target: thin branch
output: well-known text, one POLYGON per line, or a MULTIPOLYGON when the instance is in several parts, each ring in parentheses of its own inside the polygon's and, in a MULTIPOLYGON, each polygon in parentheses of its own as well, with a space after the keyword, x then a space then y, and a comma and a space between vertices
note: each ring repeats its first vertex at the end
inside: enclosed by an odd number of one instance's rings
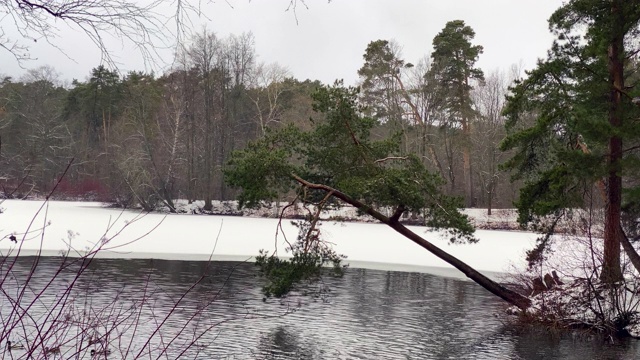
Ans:
POLYGON ((374 163, 380 163, 385 162, 391 160, 406 160, 409 158, 407 157, 391 156, 375 160, 374 163))

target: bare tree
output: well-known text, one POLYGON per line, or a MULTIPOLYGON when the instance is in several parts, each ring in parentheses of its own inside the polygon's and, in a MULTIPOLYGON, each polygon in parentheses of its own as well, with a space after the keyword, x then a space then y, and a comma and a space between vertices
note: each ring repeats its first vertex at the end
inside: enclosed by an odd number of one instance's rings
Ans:
POLYGON ((208 211, 212 210, 214 166, 214 158, 216 147, 215 141, 218 137, 213 133, 216 129, 214 122, 225 116, 224 101, 224 82, 227 76, 228 69, 225 65, 224 48, 222 41, 214 34, 205 30, 194 38, 192 45, 186 51, 186 59, 191 67, 197 71, 202 92, 201 97, 202 112, 200 113, 203 137, 202 171, 200 176, 203 182, 203 190, 205 203, 204 210, 208 211))
POLYGON ((233 77, 234 83, 235 86, 242 85, 242 86, 246 85, 248 75, 254 66, 256 57, 255 52, 255 39, 252 33, 249 32, 238 35, 231 34, 227 40, 227 48, 226 55, 229 62, 230 71, 233 77))
MULTIPOLYGON (((55 40, 63 33, 58 23, 61 21, 73 28, 82 31, 102 52, 103 60, 110 65, 115 65, 106 45, 105 34, 114 35, 118 38, 134 44, 146 60, 152 60, 156 58, 155 46, 166 45, 165 41, 168 30, 165 25, 169 19, 161 14, 158 8, 165 0, 154 0, 143 5, 136 1, 130 0, 91 0, 87 1, 69 0, 54 1, 42 0, 0 0, 0 11, 6 14, 0 34, 0 46, 9 52, 21 63, 32 58, 29 43, 44 40, 55 47, 55 40), (16 36, 9 35, 6 30, 10 28, 16 32, 16 36)), ((178 11, 186 11, 184 7, 178 7, 178 11)), ((175 19, 180 19, 178 14, 175 19)))
POLYGON ((504 119, 501 114, 503 109, 508 86, 508 82, 504 73, 497 70, 488 75, 483 83, 473 91, 472 97, 480 114, 477 120, 472 139, 476 153, 477 163, 476 168, 483 194, 486 198, 487 215, 491 215, 493 202, 501 173, 498 166, 503 160, 504 155, 499 149, 499 144, 505 135, 504 126, 504 119))
MULTIPOLYGON (((63 28, 59 26, 61 21, 68 26, 85 34, 101 51, 104 61, 109 67, 116 68, 116 63, 110 54, 105 38, 114 37, 134 45, 138 50, 147 64, 156 62, 159 57, 156 48, 181 44, 185 34, 193 25, 192 17, 206 17, 202 8, 204 2, 187 0, 151 0, 143 2, 132 0, 0 0, 0 11, 3 15, 3 22, 0 28, 0 47, 12 54, 19 63, 23 64, 33 58, 30 52, 30 43, 44 41, 59 49, 55 42, 63 33, 63 28)), ((306 3, 302 0, 283 0, 287 10, 292 10, 297 22, 297 8, 300 3, 306 8, 306 3)), ((242 41, 249 39, 253 40, 251 33, 238 37, 242 41)))
POLYGON ((251 91, 248 95, 255 107, 255 119, 260 131, 261 136, 265 134, 267 128, 272 123, 279 122, 283 110, 280 99, 282 94, 286 89, 282 81, 291 76, 289 70, 277 63, 265 64, 259 64, 251 77, 251 91))

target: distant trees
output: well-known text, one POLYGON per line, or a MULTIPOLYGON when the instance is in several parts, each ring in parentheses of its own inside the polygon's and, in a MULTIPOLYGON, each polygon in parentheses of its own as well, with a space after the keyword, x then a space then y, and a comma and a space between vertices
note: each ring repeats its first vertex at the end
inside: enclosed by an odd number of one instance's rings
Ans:
POLYGON ((213 195, 213 186, 212 182, 214 169, 213 162, 215 140, 219 140, 218 131, 214 132, 214 119, 219 122, 225 114, 223 93, 225 89, 229 69, 225 67, 223 56, 222 42, 212 33, 206 31, 196 36, 191 46, 186 49, 187 64, 196 71, 197 86, 200 90, 194 115, 200 119, 196 122, 203 125, 199 130, 203 137, 202 142, 202 162, 198 167, 199 171, 194 176, 201 180, 202 192, 205 203, 204 210, 211 210, 213 195))
POLYGON ((259 64, 253 73, 249 84, 250 88, 247 94, 254 106, 255 118, 256 123, 259 129, 259 135, 264 136, 269 127, 282 122, 283 102, 283 94, 288 90, 285 82, 291 75, 288 69, 276 63, 270 64, 259 64))
POLYGON ((161 135, 162 129, 159 116, 162 104, 162 93, 161 82, 156 80, 153 75, 131 72, 120 83, 122 98, 118 105, 121 112, 121 117, 115 126, 110 130, 111 134, 104 157, 106 163, 111 164, 112 171, 107 179, 118 198, 127 203, 139 204, 146 210, 153 210, 161 200, 169 209, 175 210, 173 203, 174 195, 171 190, 171 184, 165 180, 165 167, 171 165, 171 161, 163 156, 165 152, 165 146, 161 142, 161 135))
POLYGON ((66 193, 58 196, 83 197, 108 201, 124 206, 140 206, 150 210, 161 204, 171 211, 176 211, 174 199, 205 200, 205 210, 211 209, 212 199, 231 199, 236 195, 223 181, 222 170, 232 150, 245 147, 248 141, 263 136, 272 128, 277 128, 289 123, 303 124, 312 112, 310 94, 321 84, 317 82, 293 80, 285 68, 277 64, 257 64, 253 37, 250 33, 221 38, 205 29, 176 55, 175 67, 161 76, 133 71, 124 75, 100 65, 92 70, 86 81, 75 80, 65 87, 60 84, 53 69, 46 67, 32 70, 17 83, 7 76, 0 84, 0 158, 2 162, 0 178, 20 180, 27 177, 20 192, 22 196, 32 189, 33 194, 47 192, 72 156, 75 160, 61 187, 66 193))
POLYGON ((66 123, 63 119, 63 105, 68 91, 62 87, 55 70, 49 67, 41 67, 30 71, 17 83, 8 78, 3 81, 0 90, 3 111, 0 117, 0 133, 4 134, 0 156, 2 160, 3 176, 19 181, 23 179, 24 191, 31 189, 49 189, 55 181, 55 175, 65 166, 73 148, 73 139, 66 123))
MULTIPOLYGON (((477 116, 469 141, 471 146, 474 150, 472 158, 473 168, 477 175, 478 187, 481 191, 480 199, 487 208, 487 214, 491 215, 494 201, 499 184, 507 188, 506 175, 500 170, 500 166, 507 158, 507 154, 499 150, 499 143, 506 135, 504 118, 502 114, 505 103, 505 98, 508 92, 509 80, 504 73, 496 70, 488 75, 483 83, 472 91, 471 98, 475 105, 477 116)), ((507 195, 503 194, 502 198, 509 199, 507 195)))
MULTIPOLYGON (((312 113, 311 95, 321 84, 316 81, 298 81, 281 65, 256 62, 255 41, 250 33, 221 38, 206 29, 190 38, 177 53, 173 68, 161 76, 136 72, 122 75, 104 66, 94 68, 85 82, 76 80, 62 89, 51 111, 58 111, 54 129, 66 131, 65 151, 55 146, 57 154, 64 154, 49 172, 56 173, 62 160, 73 156, 76 160, 67 177, 77 191, 93 194, 94 198, 108 199, 124 206, 138 204, 150 209, 160 203, 175 212, 174 199, 205 200, 205 210, 210 209, 213 199, 233 199, 236 193, 226 186, 221 173, 232 150, 244 148, 249 141, 265 136, 268 132, 293 123, 304 129, 310 129, 309 116, 323 117, 312 113)), ((469 146, 473 189, 478 206, 505 207, 511 204, 513 191, 501 192, 494 189, 506 186, 506 177, 500 177, 496 165, 500 158, 495 149, 503 133, 495 127, 487 128, 488 124, 499 125, 500 119, 493 119, 501 109, 494 108, 486 115, 479 91, 485 88, 480 81, 472 82, 477 89, 465 88, 469 137, 466 141, 457 114, 450 106, 455 103, 453 86, 443 88, 440 73, 435 71, 433 57, 425 57, 414 64, 403 59, 400 45, 393 41, 377 40, 370 43, 364 55, 364 62, 358 73, 362 82, 360 97, 366 114, 377 121, 371 135, 381 139, 401 135, 403 149, 418 155, 426 166, 448 181, 442 187, 448 194, 469 197, 461 182, 464 172, 464 146, 469 146)), ((7 77, 2 95, 5 110, 1 115, 3 144, 0 156, 8 160, 12 148, 10 134, 32 131, 22 127, 9 129, 12 107, 18 105, 15 90, 32 82, 25 78, 19 85, 7 77)), ((15 177, 29 169, 35 169, 30 160, 20 165, 7 165, 15 177)), ((45 184, 39 184, 33 189, 45 192, 45 184)))
POLYGON ((462 21, 456 20, 447 23, 445 27, 433 40, 434 50, 430 56, 422 59, 415 64, 405 61, 402 57, 399 44, 392 41, 378 40, 370 42, 364 54, 364 64, 359 70, 362 102, 366 105, 365 113, 379 121, 379 128, 374 131, 385 136, 401 131, 405 149, 419 155, 429 167, 447 181, 447 194, 464 196, 466 207, 482 206, 490 208, 497 202, 500 207, 509 206, 513 200, 513 191, 505 192, 496 197, 496 188, 508 186, 508 178, 500 175, 498 165, 502 159, 498 146, 504 134, 501 113, 507 85, 506 79, 492 79, 490 84, 485 85, 483 72, 474 65, 483 49, 478 45, 472 45, 474 31, 462 21))
MULTIPOLYGON (((135 4, 127 0, 110 0, 99 4, 63 1, 59 3, 36 1, 0 2, 8 14, 15 14, 15 26, 23 31, 20 38, 0 37, 0 46, 13 53, 20 62, 29 59, 27 39, 49 38, 56 33, 52 21, 64 21, 83 30, 105 53, 106 63, 94 69, 88 81, 76 81, 64 90, 69 92, 60 112, 72 140, 68 143, 71 153, 81 158, 70 177, 110 179, 110 197, 126 203, 137 198, 123 175, 133 176, 139 182, 161 189, 147 192, 151 199, 165 198, 164 202, 170 207, 168 195, 205 200, 205 208, 209 209, 214 198, 232 198, 233 194, 224 184, 221 171, 230 151, 244 147, 249 139, 264 136, 269 129, 293 122, 304 125, 311 108, 310 92, 319 85, 294 80, 282 65, 257 63, 253 35, 249 33, 220 38, 205 30, 188 38, 184 38, 185 16, 195 9, 189 1, 177 3, 177 11, 165 16, 158 9, 164 1, 154 2, 148 6, 135 4), (167 147, 173 149, 169 158, 172 165, 166 168, 173 174, 153 175, 166 179, 162 181, 126 171, 113 162, 112 151, 117 151, 125 139, 133 139, 122 134, 135 122, 130 109, 125 115, 122 108, 131 105, 122 76, 107 65, 112 63, 101 36, 106 32, 116 33, 133 42, 148 60, 153 59, 153 45, 176 36, 176 65, 166 74, 151 81, 158 84, 160 101, 151 108, 150 122, 165 130, 143 133, 152 145, 144 152, 152 167, 161 163, 165 158, 149 154, 167 147), (167 111, 173 112, 173 136, 166 132, 169 125, 167 111), (166 145, 161 147, 149 138, 157 136, 164 138, 166 145), (172 21, 177 25, 172 29, 166 28, 172 21), (106 167, 97 164, 112 163, 106 167), (171 178, 172 185, 165 184, 171 178)), ((511 197, 476 196, 477 191, 494 193, 496 169, 489 178, 486 171, 474 168, 488 152, 475 149, 476 145, 496 144, 498 140, 474 141, 475 121, 479 119, 478 105, 470 96, 471 90, 481 84, 482 71, 474 67, 482 46, 472 44, 475 32, 461 20, 449 21, 433 41, 433 53, 415 64, 402 59, 401 45, 389 40, 371 41, 364 55, 364 64, 358 72, 362 81, 362 100, 367 106, 367 114, 376 118, 379 126, 372 132, 382 138, 401 131, 405 149, 419 154, 425 163, 447 180, 447 193, 454 195, 463 195, 467 206, 510 206, 511 197)), ((130 167, 139 167, 140 156, 127 157, 130 167)), ((289 7, 295 7, 297 1, 290 1, 289 7)))

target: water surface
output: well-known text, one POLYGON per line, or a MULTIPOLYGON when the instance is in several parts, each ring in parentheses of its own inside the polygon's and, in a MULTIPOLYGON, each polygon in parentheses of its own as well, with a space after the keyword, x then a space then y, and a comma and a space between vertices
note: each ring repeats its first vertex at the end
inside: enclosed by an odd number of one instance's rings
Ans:
MULTIPOLYGON (((39 295, 31 311, 39 319, 52 309, 58 309, 53 304, 65 296, 65 291, 72 283, 74 290, 64 310, 69 322, 76 321, 74 330, 82 327, 109 334, 109 346, 115 351, 106 358, 133 358, 142 353, 145 358, 226 359, 588 359, 640 359, 640 344, 637 340, 619 341, 614 344, 581 336, 562 335, 511 326, 503 314, 504 304, 476 284, 459 279, 421 273, 359 269, 349 269, 343 278, 327 278, 321 283, 308 288, 313 295, 263 300, 260 289, 264 281, 251 263, 154 260, 94 259, 82 277, 74 281, 78 264, 62 272, 44 293, 39 293, 60 265, 61 258, 41 258, 22 302, 28 304, 39 295)), ((27 277, 35 258, 25 257, 17 260, 11 275, 1 286, 12 297, 27 277)), ((90 358, 89 348, 67 342, 62 348, 62 358, 90 358)), ((11 310, 5 295, 1 311, 5 323, 11 310)), ((14 331, 9 337, 22 341, 22 334, 14 331)), ((19 358, 19 352, 14 351, 13 358, 19 358)))

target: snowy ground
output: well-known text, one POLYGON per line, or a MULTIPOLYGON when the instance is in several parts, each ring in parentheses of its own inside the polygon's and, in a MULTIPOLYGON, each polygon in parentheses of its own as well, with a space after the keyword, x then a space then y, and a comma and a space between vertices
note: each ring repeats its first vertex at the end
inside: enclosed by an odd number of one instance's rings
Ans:
MULTIPOLYGON (((108 239, 97 257, 182 259, 205 260, 211 255, 218 260, 247 260, 262 248, 272 252, 277 245, 280 254, 284 254, 284 240, 281 233, 276 240, 278 220, 271 218, 228 216, 192 216, 181 214, 143 214, 139 212, 104 208, 101 203, 51 201, 34 217, 44 202, 34 201, 6 200, 0 205, 4 210, 0 217, 0 252, 32 256, 41 248, 44 255, 56 255, 70 248, 81 254, 108 239), (13 233, 18 243, 11 242, 9 238, 13 233)), ((322 230, 326 239, 334 243, 338 252, 348 256, 347 262, 356 267, 435 272, 424 267, 440 267, 441 275, 462 276, 447 264, 411 242, 384 225, 366 223, 325 221, 322 230)), ((423 227, 410 227, 417 233, 476 268, 489 273, 506 271, 513 267, 524 268, 524 251, 530 248, 537 235, 529 232, 477 230, 480 243, 471 245, 448 245, 445 239, 423 227)), ((298 230, 287 219, 281 223, 285 234, 291 240, 295 239, 298 230)))
MULTIPOLYGON (((308 211, 299 207, 286 207, 288 203, 282 202, 277 205, 274 203, 269 207, 263 207, 256 209, 245 208, 238 209, 238 201, 213 201, 211 214, 222 215, 244 216, 268 218, 279 218, 281 214, 289 218, 293 218, 307 215, 308 211)), ((519 225, 517 222, 517 213, 515 209, 494 209, 491 215, 486 214, 488 209, 474 208, 472 209, 464 209, 461 211, 468 216, 476 228, 488 230, 519 230, 519 225)), ((345 205, 337 209, 331 209, 323 211, 321 215, 322 219, 335 219, 360 222, 378 222, 370 216, 363 214, 359 214, 355 207, 349 205, 345 205)), ((201 213, 204 205, 204 201, 197 201, 189 203, 185 200, 175 200, 176 212, 183 214, 196 214, 201 213)), ((168 207, 158 209, 162 212, 169 213, 168 207)), ((392 213, 394 209, 386 209, 389 217, 392 213)), ((410 217, 404 217, 403 220, 407 221, 411 221, 410 217)), ((381 209, 383 213, 386 211, 381 209)))

